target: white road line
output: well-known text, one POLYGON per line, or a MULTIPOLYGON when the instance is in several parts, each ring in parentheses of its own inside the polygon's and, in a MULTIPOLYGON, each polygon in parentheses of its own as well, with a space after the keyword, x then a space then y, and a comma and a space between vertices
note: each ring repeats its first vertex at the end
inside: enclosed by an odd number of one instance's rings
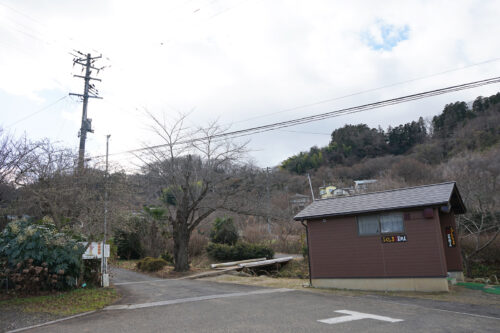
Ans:
POLYGON ((141 281, 129 282, 125 282, 113 283, 113 285, 123 285, 138 284, 142 284, 156 282, 166 282, 170 280, 168 279, 159 279, 155 280, 151 280, 141 281))
POLYGON ((219 294, 179 299, 154 302, 136 304, 120 305, 115 305, 106 307, 102 310, 128 310, 151 307, 162 306, 183 303, 194 302, 206 300, 235 297, 255 295, 293 291, 293 289, 279 288, 281 289, 266 289, 247 292, 232 293, 226 294, 219 294))
POLYGON ((40 324, 30 326, 8 331, 5 333, 10 333, 19 332, 32 329, 35 328, 44 326, 49 325, 60 322, 79 317, 91 314, 97 311, 88 311, 90 312, 86 312, 71 316, 47 322, 40 324))
POLYGON ((489 316, 470 313, 441 309, 437 308, 427 307, 422 305, 406 303, 380 299, 376 296, 369 295, 366 297, 369 297, 373 299, 375 299, 379 302, 402 305, 417 307, 424 309, 444 312, 456 314, 460 315, 464 315, 482 318, 489 319, 500 320, 500 317, 495 317, 489 316))
POLYGON ((336 310, 337 313, 347 314, 347 316, 343 316, 330 318, 326 319, 318 320, 320 322, 328 324, 335 324, 364 319, 371 319, 389 322, 394 323, 404 321, 401 319, 397 319, 389 317, 382 316, 359 312, 347 310, 336 310))

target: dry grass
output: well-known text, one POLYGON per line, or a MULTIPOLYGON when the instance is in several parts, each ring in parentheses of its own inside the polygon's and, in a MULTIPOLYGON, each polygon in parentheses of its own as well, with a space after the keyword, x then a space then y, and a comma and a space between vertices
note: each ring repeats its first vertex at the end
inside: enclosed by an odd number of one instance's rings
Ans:
POLYGON ((232 283, 256 286, 278 288, 285 288, 301 290, 311 292, 323 293, 341 296, 353 296, 374 295, 387 296, 404 297, 434 300, 461 303, 465 304, 486 305, 492 306, 500 308, 500 297, 484 293, 480 291, 467 289, 459 286, 453 286, 449 292, 430 293, 420 292, 389 292, 367 291, 332 289, 313 288, 305 287, 309 285, 309 279, 278 278, 274 278, 266 276, 251 277, 247 277, 231 275, 223 275, 219 276, 205 278, 201 280, 228 283, 232 283))
POLYGON ((211 270, 209 265, 212 263, 206 254, 204 254, 191 258, 190 270, 186 272, 178 272, 174 271, 174 267, 171 265, 167 265, 162 269, 156 272, 149 272, 139 271, 136 267, 136 265, 139 260, 119 260, 114 263, 113 262, 113 266, 138 272, 152 276, 162 278, 178 278, 200 273, 211 270))
POLYGON ((71 315, 100 309, 114 302, 119 296, 113 288, 96 288, 94 289, 77 289, 72 291, 43 296, 14 298, 0 302, 0 312, 2 307, 11 308, 17 308, 24 312, 37 313, 47 313, 55 315, 71 315))

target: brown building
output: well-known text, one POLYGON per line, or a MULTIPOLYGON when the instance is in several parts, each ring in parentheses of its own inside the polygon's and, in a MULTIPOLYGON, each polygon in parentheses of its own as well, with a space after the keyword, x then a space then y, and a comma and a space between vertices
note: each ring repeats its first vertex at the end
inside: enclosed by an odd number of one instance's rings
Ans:
POLYGON ((313 286, 352 289, 386 290, 448 291, 448 276, 463 280, 462 265, 459 245, 456 236, 455 214, 463 214, 466 210, 457 188, 455 182, 444 183, 391 190, 315 201, 293 218, 305 222, 307 227, 311 282, 313 286))

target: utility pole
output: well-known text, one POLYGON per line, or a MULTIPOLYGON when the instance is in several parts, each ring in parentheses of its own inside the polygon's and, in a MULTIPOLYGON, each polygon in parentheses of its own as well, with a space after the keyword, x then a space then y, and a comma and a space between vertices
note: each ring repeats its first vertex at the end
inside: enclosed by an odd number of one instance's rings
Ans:
POLYGON ((315 201, 314 193, 311 180, 309 172, 307 175, 309 182, 311 193, 312 197, 312 201, 315 201))
POLYGON ((270 199, 269 180, 269 167, 267 167, 266 170, 266 186, 267 204, 266 210, 267 220, 267 229, 269 234, 271 234, 270 221, 270 199))
POLYGON ((100 79, 91 77, 92 70, 96 70, 98 75, 98 72, 104 68, 97 68, 93 65, 96 60, 102 57, 102 55, 93 58, 90 53, 86 54, 76 51, 80 55, 75 55, 73 62, 73 66, 77 64, 83 67, 81 71, 85 70, 85 76, 78 75, 74 75, 74 77, 84 78, 84 94, 69 93, 70 96, 77 96, 82 98, 83 104, 81 127, 79 132, 80 142, 79 146, 78 169, 79 174, 83 171, 84 165, 85 147, 87 132, 94 132, 91 125, 92 119, 87 118, 88 98, 96 98, 101 99, 103 98, 98 96, 98 91, 93 84, 90 83, 91 80, 101 81, 100 79))
POLYGON ((107 187, 108 183, 108 167, 109 145, 109 139, 111 135, 108 134, 106 137, 106 161, 105 170, 104 193, 104 231, 103 235, 102 256, 102 277, 103 287, 109 287, 109 276, 107 270, 107 260, 105 256, 105 250, 107 234, 107 216, 108 208, 107 210, 108 196, 108 191, 107 187))

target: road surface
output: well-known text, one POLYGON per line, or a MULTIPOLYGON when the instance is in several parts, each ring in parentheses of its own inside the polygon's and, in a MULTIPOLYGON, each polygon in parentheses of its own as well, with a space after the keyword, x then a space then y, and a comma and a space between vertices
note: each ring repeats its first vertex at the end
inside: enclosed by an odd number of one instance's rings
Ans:
POLYGON ((284 289, 277 289, 193 280, 161 280, 142 274, 115 268, 112 273, 112 280, 123 297, 120 301, 104 310, 80 317, 33 329, 29 332, 251 332, 434 332, 500 332, 500 308, 492 306, 479 306, 404 298, 395 298, 375 296, 343 296, 284 289))

